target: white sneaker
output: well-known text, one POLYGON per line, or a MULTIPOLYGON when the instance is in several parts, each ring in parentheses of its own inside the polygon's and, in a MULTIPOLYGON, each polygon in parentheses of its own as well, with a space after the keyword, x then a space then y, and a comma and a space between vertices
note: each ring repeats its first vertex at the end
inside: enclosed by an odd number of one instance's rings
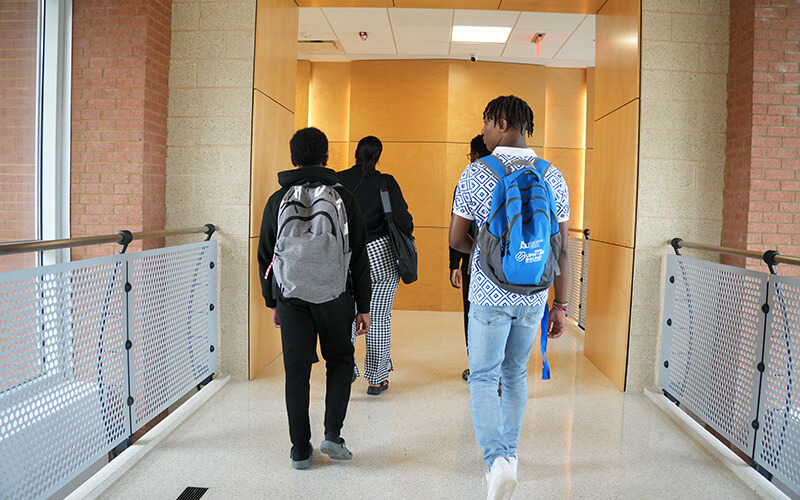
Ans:
POLYGON ((486 479, 488 484, 488 491, 487 500, 509 500, 515 490, 517 483, 516 475, 508 461, 504 458, 498 456, 494 461, 490 470, 486 475, 486 479))
POLYGON ((518 458, 516 457, 509 457, 508 460, 510 466, 515 476, 517 476, 518 468, 518 458))

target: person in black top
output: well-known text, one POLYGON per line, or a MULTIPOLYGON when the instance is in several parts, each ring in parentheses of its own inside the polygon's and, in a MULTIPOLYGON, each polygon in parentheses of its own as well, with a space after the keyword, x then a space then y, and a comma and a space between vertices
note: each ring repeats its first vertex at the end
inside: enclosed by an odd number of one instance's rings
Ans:
MULTIPOLYGON (((449 246, 449 259, 450 279, 451 285, 455 288, 461 288, 463 304, 465 341, 468 349, 469 296, 470 270, 470 254, 460 252, 449 246)), ((479 134, 471 140, 470 147, 470 151, 467 155, 470 164, 482 158, 491 154, 487 148, 483 140, 483 135, 479 134)), ((468 233, 475 241, 476 237, 476 232, 474 224, 469 227, 468 233)), ((469 371, 467 367, 462 373, 463 380, 468 381, 469 371)))
MULTIPOLYGON (((356 165, 338 173, 340 183, 354 193, 364 216, 367 232, 367 252, 369 259, 372 284, 372 298, 370 306, 372 325, 366 335, 366 356, 363 374, 369 384, 367 394, 377 395, 388 389, 388 373, 393 370, 390 354, 391 340, 391 316, 393 303, 400 279, 397 267, 397 258, 389 237, 380 195, 380 181, 382 175, 386 175, 393 218, 398 228, 406 234, 411 235, 413 230, 413 220, 398 184, 391 175, 383 174, 376 169, 382 150, 382 143, 376 136, 366 136, 359 141, 355 155, 356 165)), ((356 328, 353 324, 352 339, 355 343, 356 328)), ((354 370, 354 377, 358 377, 358 366, 354 370)))
POLYGON ((319 334, 321 353, 326 362, 325 437, 319 449, 334 459, 347 460, 353 457, 340 436, 350 396, 351 378, 354 367, 354 348, 349 336, 355 314, 356 334, 366 333, 370 326, 370 310, 371 288, 368 257, 366 251, 366 230, 361 212, 353 194, 341 186, 335 188, 343 201, 347 220, 351 254, 350 267, 350 283, 340 297, 318 305, 295 298, 286 298, 279 292, 271 269, 277 236, 278 209, 285 194, 291 186, 308 182, 334 186, 338 181, 335 171, 325 168, 328 158, 328 142, 324 133, 314 127, 296 131, 290 142, 292 164, 300 168, 279 172, 278 177, 281 188, 270 197, 264 210, 257 254, 263 295, 267 307, 271 309, 274 324, 281 329, 282 350, 286 381, 285 394, 292 448, 291 454, 292 466, 297 469, 310 468, 312 451, 309 415, 309 379, 319 334))

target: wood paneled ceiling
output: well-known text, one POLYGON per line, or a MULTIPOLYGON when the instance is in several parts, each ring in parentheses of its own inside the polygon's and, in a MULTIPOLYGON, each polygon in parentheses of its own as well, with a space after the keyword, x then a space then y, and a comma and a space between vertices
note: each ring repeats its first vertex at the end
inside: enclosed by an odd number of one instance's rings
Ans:
POLYGON ((606 0, 294 0, 299 7, 356 7, 411 8, 456 9, 498 10, 563 13, 588 14, 595 14, 606 0))

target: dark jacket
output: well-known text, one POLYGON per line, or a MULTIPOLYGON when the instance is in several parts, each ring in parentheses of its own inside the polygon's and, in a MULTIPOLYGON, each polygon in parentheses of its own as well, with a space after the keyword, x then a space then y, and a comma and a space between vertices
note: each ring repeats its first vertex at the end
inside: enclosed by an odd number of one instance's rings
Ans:
MULTIPOLYGON (((327 185, 337 184, 338 180, 335 171, 327 168, 316 167, 302 167, 280 172, 278 178, 281 188, 270 197, 264 209, 258 249, 259 274, 261 279, 262 293, 267 307, 275 308, 277 298, 272 290, 274 277, 271 272, 268 279, 263 278, 272 260, 276 241, 278 208, 283 197, 290 186, 309 181, 319 181, 327 185)), ((348 220, 350 247, 352 252, 350 267, 354 296, 359 313, 368 313, 370 309, 371 285, 369 262, 366 250, 366 231, 361 211, 353 194, 343 187, 336 187, 337 191, 343 200, 348 220)))
MULTIPOLYGON (((360 167, 356 166, 337 173, 340 183, 355 194, 364 217, 367 231, 367 241, 370 242, 380 237, 388 235, 388 229, 386 225, 385 218, 380 196, 380 172, 378 171, 362 179, 360 167)), ((397 227, 405 234, 411 235, 413 231, 413 219, 408 210, 408 206, 404 199, 399 185, 391 175, 386 174, 393 219, 397 227)))

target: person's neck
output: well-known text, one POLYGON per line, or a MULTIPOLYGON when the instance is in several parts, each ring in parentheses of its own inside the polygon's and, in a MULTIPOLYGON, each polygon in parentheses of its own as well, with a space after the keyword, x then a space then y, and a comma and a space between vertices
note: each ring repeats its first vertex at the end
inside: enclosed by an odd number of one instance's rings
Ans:
POLYGON ((497 147, 527 148, 527 145, 525 139, 521 134, 514 134, 510 136, 503 137, 497 147))

